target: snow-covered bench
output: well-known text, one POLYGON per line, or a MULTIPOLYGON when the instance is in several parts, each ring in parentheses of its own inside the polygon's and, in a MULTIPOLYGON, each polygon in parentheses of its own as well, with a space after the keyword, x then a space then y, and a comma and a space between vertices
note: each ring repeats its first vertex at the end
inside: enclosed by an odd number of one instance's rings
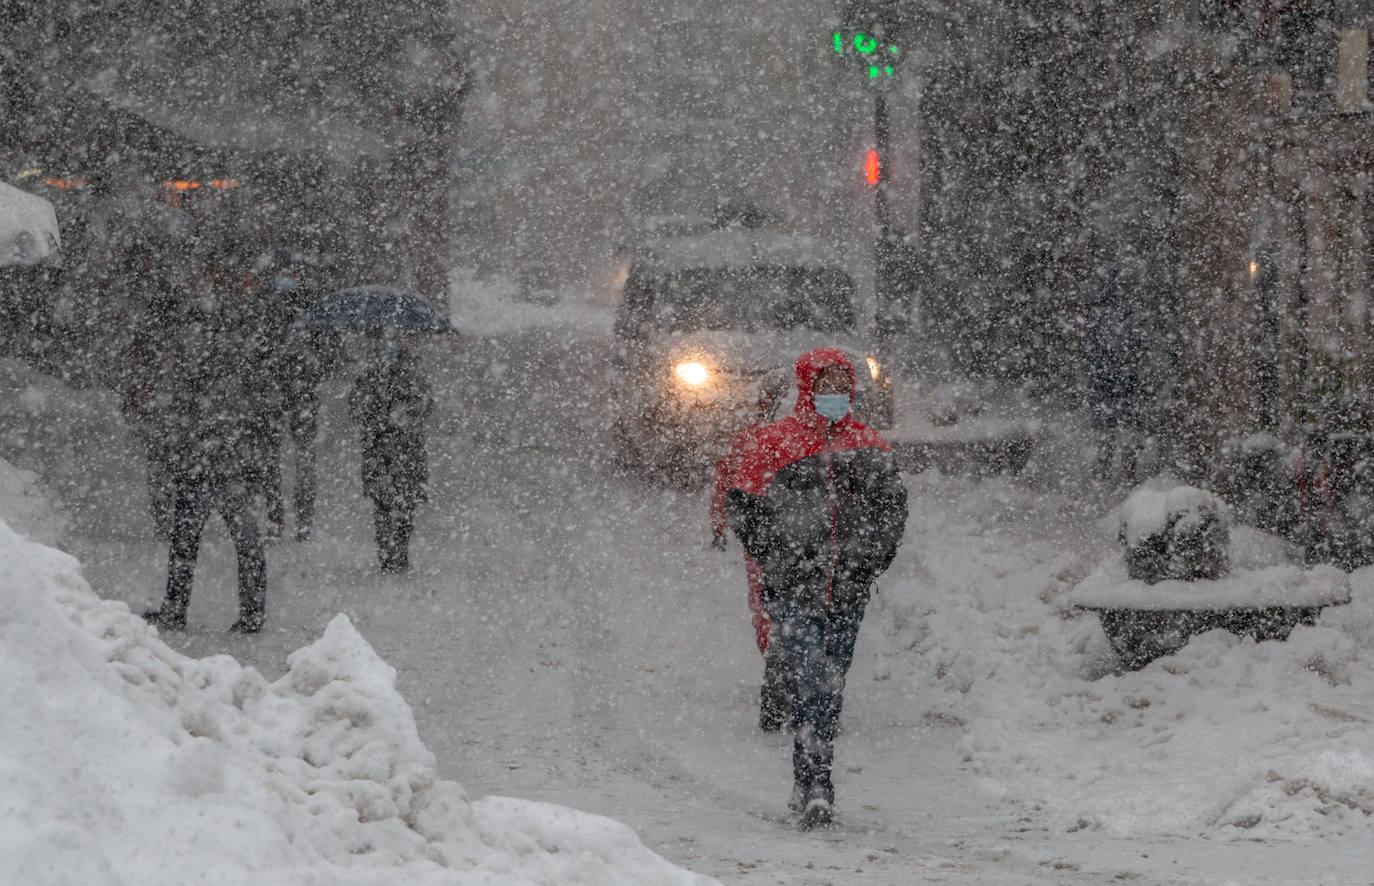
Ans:
POLYGON ((1329 564, 1306 569, 1294 563, 1283 539, 1244 526, 1231 531, 1225 503, 1211 493, 1185 485, 1166 489, 1138 488, 1121 507, 1120 535, 1126 554, 1106 561, 1069 593, 1072 608, 1097 613, 1107 637, 1125 666, 1134 670, 1161 656, 1177 651, 1194 635, 1218 628, 1259 640, 1284 640, 1296 625, 1314 623, 1323 607, 1350 602, 1348 575, 1329 564))

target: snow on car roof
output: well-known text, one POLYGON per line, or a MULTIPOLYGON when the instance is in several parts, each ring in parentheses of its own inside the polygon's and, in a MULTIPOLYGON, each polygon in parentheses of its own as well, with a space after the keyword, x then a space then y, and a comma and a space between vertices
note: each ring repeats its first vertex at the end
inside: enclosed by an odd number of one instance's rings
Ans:
POLYGON ((658 273, 669 273, 696 268, 723 268, 765 265, 844 269, 840 251, 828 241, 812 236, 753 230, 724 230, 688 236, 665 238, 643 246, 636 257, 636 265, 649 268, 658 273))

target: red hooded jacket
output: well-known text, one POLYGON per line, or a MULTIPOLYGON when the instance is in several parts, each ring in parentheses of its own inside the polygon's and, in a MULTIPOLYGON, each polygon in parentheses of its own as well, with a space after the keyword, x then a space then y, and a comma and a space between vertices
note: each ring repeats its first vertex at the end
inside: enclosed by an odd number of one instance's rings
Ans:
POLYGON ((838 349, 823 348, 804 353, 796 362, 798 398, 792 415, 754 431, 733 450, 727 478, 726 511, 729 525, 765 573, 764 603, 771 610, 864 603, 873 579, 889 566, 901 539, 907 513, 906 494, 889 445, 878 433, 853 418, 854 368, 838 349), (851 412, 835 423, 815 412, 813 397, 816 379, 825 368, 840 366, 849 377, 851 412))

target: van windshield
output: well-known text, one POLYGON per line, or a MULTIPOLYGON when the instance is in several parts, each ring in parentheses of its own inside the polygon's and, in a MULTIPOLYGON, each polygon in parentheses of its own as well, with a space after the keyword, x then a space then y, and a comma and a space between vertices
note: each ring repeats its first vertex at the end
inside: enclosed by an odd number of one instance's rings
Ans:
POLYGON ((779 330, 804 329, 825 332, 852 331, 855 324, 854 283, 847 273, 834 269, 779 267, 690 269, 659 277, 650 282, 651 326, 667 331, 734 330, 779 330))

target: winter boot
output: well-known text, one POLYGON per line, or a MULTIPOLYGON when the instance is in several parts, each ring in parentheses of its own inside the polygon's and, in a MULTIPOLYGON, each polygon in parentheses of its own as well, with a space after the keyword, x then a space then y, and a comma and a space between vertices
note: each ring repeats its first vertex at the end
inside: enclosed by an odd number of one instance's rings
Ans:
POLYGON ((409 569, 408 551, 403 550, 393 550, 382 555, 380 559, 380 570, 385 573, 398 574, 406 573, 409 569))
POLYGON ((166 610, 149 610, 142 613, 142 618, 147 622, 160 630, 183 630, 186 625, 186 618, 184 613, 178 615, 166 610))
POLYGON ((160 630, 183 630, 186 626, 186 614, 190 596, 170 587, 160 608, 145 611, 142 616, 144 620, 160 630))
POLYGON ((812 784, 807 790, 805 796, 806 801, 798 823, 798 830, 809 831, 817 828, 829 826, 833 820, 834 794, 833 788, 828 780, 812 784))
POLYGON ((231 633, 248 634, 256 634, 262 630, 266 618, 262 611, 251 611, 240 615, 239 619, 233 623, 229 629, 231 633))
POLYGON ((283 512, 277 511, 268 515, 266 528, 263 535, 263 540, 270 542, 279 541, 283 536, 285 529, 285 518, 283 512))
POLYGON ((829 826, 833 823, 833 805, 818 799, 809 802, 798 821, 797 828, 802 831, 808 831, 829 826))

